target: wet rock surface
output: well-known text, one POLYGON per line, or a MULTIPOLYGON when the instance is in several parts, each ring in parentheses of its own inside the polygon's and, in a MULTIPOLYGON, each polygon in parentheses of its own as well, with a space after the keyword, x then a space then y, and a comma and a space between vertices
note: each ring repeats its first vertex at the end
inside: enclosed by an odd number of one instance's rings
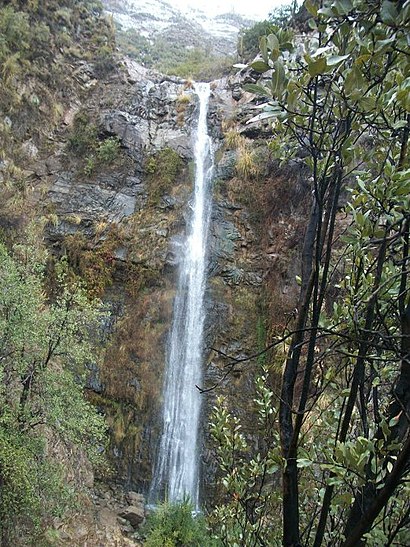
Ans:
MULTIPOLYGON (((152 477, 152 469, 160 431, 163 375, 178 265, 183 252, 185 231, 190 211, 193 170, 192 132, 194 127, 197 99, 189 83, 177 78, 166 78, 125 60, 125 70, 110 77, 90 99, 85 109, 96 125, 101 138, 118 137, 121 155, 112 165, 98 165, 88 177, 84 171, 85 159, 61 150, 41 168, 37 165, 37 174, 51 182, 46 205, 59 220, 48 227, 49 240, 58 248, 64 249, 68 237, 84 236, 79 253, 88 252, 101 258, 97 268, 108 267, 110 278, 103 296, 113 313, 105 337, 107 347, 104 365, 98 370, 91 366, 88 384, 90 399, 106 414, 111 436, 109 453, 117 481, 127 488, 147 493, 152 477), (182 162, 169 185, 159 188, 155 186, 162 173, 154 172, 159 151, 170 148, 182 162)), ((265 140, 270 130, 267 125, 245 124, 255 113, 255 98, 241 89, 243 80, 252 80, 252 74, 246 73, 212 83, 208 120, 216 151, 213 190, 213 209, 209 235, 205 338, 206 356, 203 387, 216 387, 203 397, 202 480, 206 497, 217 496, 214 448, 206 428, 211 410, 219 394, 226 395, 230 409, 244 418, 244 427, 252 434, 253 378, 259 364, 254 359, 228 376, 226 370, 232 358, 245 358, 255 353, 280 327, 278 317, 294 308, 297 289, 295 278, 298 266, 295 256, 302 240, 301 227, 309 199, 309 188, 305 171, 298 163, 283 170, 272 159, 265 140), (225 142, 226 126, 251 141, 258 167, 257 173, 247 178, 239 174, 237 167, 241 151, 225 142)), ((116 526, 130 535, 144 518, 143 504, 138 496, 130 495, 118 501, 97 495, 93 502, 99 509, 99 519, 108 525, 116 519, 116 526)))

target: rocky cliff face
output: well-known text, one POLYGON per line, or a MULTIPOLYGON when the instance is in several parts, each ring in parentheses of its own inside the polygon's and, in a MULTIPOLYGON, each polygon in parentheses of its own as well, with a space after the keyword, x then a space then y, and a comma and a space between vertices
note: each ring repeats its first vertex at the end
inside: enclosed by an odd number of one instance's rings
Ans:
MULTIPOLYGON (((191 134, 197 103, 196 95, 187 81, 160 76, 128 61, 125 67, 98 84, 87 103, 72 115, 64 150, 49 159, 44 174, 51 182, 44 211, 58 220, 48 227, 48 237, 57 254, 66 253, 72 272, 86 280, 91 292, 104 298, 111 310, 111 321, 104 327, 105 363, 100 369, 90 363, 89 398, 106 413, 111 429, 110 455, 115 470, 113 479, 129 487, 146 493, 149 486, 159 433, 162 381, 168 331, 171 319, 178 251, 192 188, 193 159, 191 134), (78 126, 84 132, 91 127, 100 145, 78 153, 78 126), (118 150, 108 163, 98 152, 106 142, 117 142, 118 150)), ((203 438, 203 477, 205 496, 217 495, 212 442, 207 432, 208 415, 218 393, 226 395, 231 408, 249 423, 249 434, 257 442, 257 433, 252 429, 253 377, 259 361, 253 359, 225 374, 232 359, 248 357, 261 349, 279 327, 278 318, 293 311, 296 298, 297 251, 301 243, 304 208, 308 200, 308 188, 303 170, 297 163, 283 170, 271 159, 263 128, 244 125, 252 112, 252 95, 241 93, 239 77, 214 82, 208 119, 214 139, 217 162, 213 193, 214 202, 210 237, 207 305, 205 388, 217 386, 204 397, 203 438), (248 172, 240 168, 244 152, 250 152, 254 168, 248 172)), ((280 367, 281 353, 267 356, 280 367)))

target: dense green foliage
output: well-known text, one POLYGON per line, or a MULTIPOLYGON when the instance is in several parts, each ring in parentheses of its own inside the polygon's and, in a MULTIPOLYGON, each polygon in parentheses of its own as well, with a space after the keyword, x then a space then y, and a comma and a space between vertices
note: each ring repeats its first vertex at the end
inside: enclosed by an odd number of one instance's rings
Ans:
POLYGON ((303 2, 297 0, 293 0, 276 8, 269 14, 269 20, 273 23, 283 28, 294 25, 295 23, 294 18, 298 11, 299 7, 303 2))
POLYGON ((37 240, 25 245, 15 245, 11 254, 0 242, 0 512, 0 534, 4 545, 17 544, 17 537, 25 537, 24 544, 30 544, 45 531, 51 518, 62 514, 69 502, 73 503, 78 484, 66 482, 66 470, 62 465, 66 450, 74 454, 85 451, 90 459, 97 463, 104 448, 105 427, 103 418, 84 400, 83 391, 85 365, 95 360, 97 351, 90 342, 90 331, 97 328, 102 316, 95 304, 91 304, 84 291, 78 286, 67 286, 62 268, 56 287, 53 301, 49 301, 45 292, 45 263, 47 256, 40 248, 37 240))
POLYGON ((68 147, 69 151, 84 158, 84 173, 89 176, 101 165, 106 167, 114 163, 120 157, 120 140, 115 136, 108 137, 99 135, 97 126, 86 113, 80 112, 75 116, 73 124, 68 140, 68 147))
POLYGON ((237 51, 242 60, 248 61, 256 56, 259 52, 259 43, 262 36, 267 36, 272 33, 276 33, 283 29, 290 27, 296 24, 294 17, 296 13, 297 2, 292 2, 278 7, 270 14, 269 19, 256 23, 249 28, 242 29, 239 33, 238 38, 237 51))
POLYGON ((206 545, 208 547, 216 547, 220 544, 216 540, 212 539, 206 527, 205 519, 200 515, 193 515, 193 509, 192 505, 187 499, 179 503, 165 503, 159 506, 148 518, 145 527, 146 538, 144 542, 144 546, 149 547, 202 547, 206 545))
POLYGON ((255 57, 259 51, 259 39, 275 31, 276 27, 269 19, 264 21, 255 23, 252 27, 241 31, 238 37, 238 53, 242 59, 248 60, 255 57))
POLYGON ((223 524, 220 534, 225 545, 239 544, 252 545, 326 545, 350 547, 410 544, 409 470, 410 466, 410 325, 409 276, 410 174, 408 154, 410 123, 410 65, 407 37, 410 20, 410 2, 346 0, 324 2, 306 1, 312 32, 296 56, 288 33, 276 32, 260 39, 261 59, 251 65, 266 78, 259 84, 247 84, 245 89, 269 100, 252 122, 272 120, 271 150, 283 162, 292 157, 310 167, 312 199, 301 259, 300 292, 294 320, 267 346, 280 349, 286 354, 280 394, 274 394, 269 381, 269 369, 264 369, 257 380, 255 404, 259 418, 260 447, 256 451, 250 446, 238 420, 219 403, 213 416, 212 432, 217 443, 226 503, 216 508, 216 520, 223 524))

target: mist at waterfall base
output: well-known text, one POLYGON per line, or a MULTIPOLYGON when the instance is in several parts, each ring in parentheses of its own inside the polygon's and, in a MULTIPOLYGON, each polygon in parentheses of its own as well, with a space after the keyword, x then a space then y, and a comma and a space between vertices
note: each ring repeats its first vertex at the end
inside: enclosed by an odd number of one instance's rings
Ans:
POLYGON ((204 315, 204 298, 206 279, 206 246, 211 207, 210 188, 213 166, 212 145, 207 126, 207 115, 210 90, 209 84, 199 83, 194 86, 199 100, 199 111, 194 145, 195 168, 194 192, 191 217, 184 247, 185 252, 180 263, 177 288, 173 308, 173 319, 168 343, 163 398, 163 417, 162 432, 148 501, 152 504, 165 499, 170 502, 177 502, 189 498, 195 510, 199 510, 199 422, 201 410, 201 397, 196 386, 201 383, 202 376, 204 315))

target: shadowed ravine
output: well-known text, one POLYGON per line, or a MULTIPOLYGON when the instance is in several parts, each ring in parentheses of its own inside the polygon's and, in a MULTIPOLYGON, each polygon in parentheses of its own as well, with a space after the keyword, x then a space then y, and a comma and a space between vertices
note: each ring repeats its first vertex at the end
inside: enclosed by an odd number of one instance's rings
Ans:
POLYGON ((188 495, 196 509, 199 503, 198 444, 201 397, 195 385, 201 383, 202 373, 203 340, 206 245, 211 205, 209 188, 212 175, 213 163, 211 142, 207 128, 207 114, 210 91, 209 84, 200 83, 195 85, 195 90, 199 98, 199 113, 195 139, 195 183, 191 218, 180 264, 177 292, 174 302, 172 327, 169 340, 164 388, 163 419, 163 427, 150 495, 152 503, 164 498, 170 501, 177 501, 188 495))

